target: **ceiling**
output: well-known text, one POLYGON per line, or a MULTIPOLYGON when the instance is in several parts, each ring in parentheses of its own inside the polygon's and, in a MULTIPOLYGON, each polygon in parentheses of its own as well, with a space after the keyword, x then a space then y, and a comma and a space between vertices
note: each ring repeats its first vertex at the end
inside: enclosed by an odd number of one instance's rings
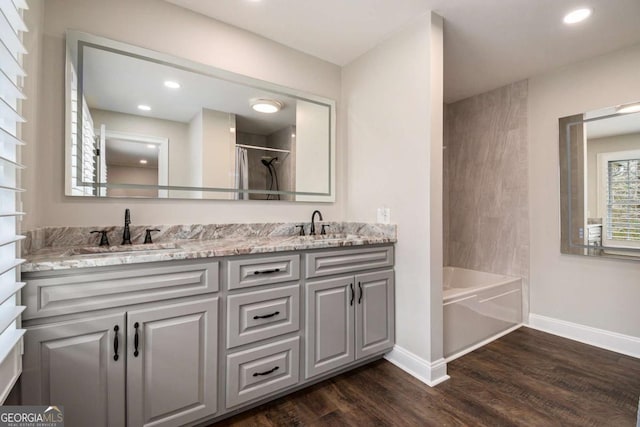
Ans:
POLYGON ((634 134, 640 134, 640 113, 636 113, 634 114, 627 114, 589 122, 587 124, 587 135, 589 139, 595 139, 621 135, 634 134))
POLYGON ((252 32, 333 63, 344 66, 387 38, 417 17, 432 9, 445 18, 444 48, 445 52, 445 102, 452 102, 548 71, 555 68, 635 44, 640 42, 640 1, 634 0, 347 0, 166 0, 178 5, 252 32), (585 5, 594 9, 594 15, 587 21, 570 27, 562 24, 562 18, 566 12, 585 5))
POLYGON ((138 141, 118 138, 106 138, 105 145, 106 152, 107 166, 122 166, 157 169, 158 167, 158 146, 154 144, 143 143, 138 141), (141 159, 147 160, 147 164, 140 164, 141 159))

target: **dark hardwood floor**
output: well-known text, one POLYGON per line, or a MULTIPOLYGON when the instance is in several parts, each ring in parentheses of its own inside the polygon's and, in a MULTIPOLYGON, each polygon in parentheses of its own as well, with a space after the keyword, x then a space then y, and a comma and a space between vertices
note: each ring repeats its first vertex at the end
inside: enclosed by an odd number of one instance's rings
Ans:
POLYGON ((432 389, 388 362, 380 360, 221 422, 217 426, 489 426, 635 426, 640 387, 640 360, 526 328, 522 328, 447 365, 451 379, 432 389))

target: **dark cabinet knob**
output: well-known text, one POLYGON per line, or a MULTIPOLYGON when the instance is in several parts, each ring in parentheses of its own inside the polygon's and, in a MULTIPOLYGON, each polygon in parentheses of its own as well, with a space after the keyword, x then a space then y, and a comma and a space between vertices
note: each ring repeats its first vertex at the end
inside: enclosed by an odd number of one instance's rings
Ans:
POLYGON ((113 343, 114 353, 113 357, 114 361, 118 361, 119 357, 118 351, 119 345, 118 335, 119 327, 118 325, 115 325, 113 329, 114 333, 114 341, 113 343))
POLYGON ((139 322, 135 322, 134 326, 135 330, 134 341, 134 357, 138 357, 139 353, 139 329, 140 325, 139 322))

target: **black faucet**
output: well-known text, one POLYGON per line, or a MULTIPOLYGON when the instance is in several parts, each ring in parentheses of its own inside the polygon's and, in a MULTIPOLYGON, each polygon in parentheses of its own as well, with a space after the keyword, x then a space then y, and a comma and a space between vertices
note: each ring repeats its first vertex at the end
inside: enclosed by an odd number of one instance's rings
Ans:
POLYGON ((321 213, 319 210, 315 210, 312 214, 311 220, 311 224, 310 228, 309 235, 314 235, 316 234, 315 229, 315 217, 317 213, 320 221, 323 221, 323 218, 321 213))
POLYGON ((125 211, 124 227, 123 234, 122 245, 131 245, 132 243, 130 239, 130 237, 131 239, 129 226, 131 222, 130 217, 130 210, 127 208, 125 211))
POLYGON ((144 244, 153 244, 151 233, 153 232, 157 232, 161 231, 160 229, 156 228, 152 229, 146 229, 145 239, 144 240, 144 244))
POLYGON ((99 245, 100 246, 110 246, 107 235, 108 231, 106 230, 95 230, 90 232, 92 233, 90 234, 100 233, 101 235, 101 239, 99 245))

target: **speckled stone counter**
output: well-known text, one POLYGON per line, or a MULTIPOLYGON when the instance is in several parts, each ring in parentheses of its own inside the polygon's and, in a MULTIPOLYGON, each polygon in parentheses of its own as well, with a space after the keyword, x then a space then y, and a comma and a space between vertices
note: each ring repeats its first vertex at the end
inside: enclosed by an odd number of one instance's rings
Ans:
MULTIPOLYGON (((328 224, 327 235, 299 236, 295 223, 241 224, 208 224, 160 226, 131 226, 131 238, 133 245, 117 245, 122 239, 122 227, 51 227, 34 230, 27 233, 23 246, 23 257, 27 260, 22 266, 22 272, 29 272, 94 267, 176 260, 180 260, 239 255, 391 243, 396 243, 396 226, 382 224, 323 222, 316 225, 319 233, 319 224, 328 224), (107 230, 112 247, 98 247, 99 235, 89 233, 93 230, 107 230), (153 236, 154 245, 143 245, 145 229, 160 229, 153 236)), ((305 224, 308 233, 309 224, 305 224)))

